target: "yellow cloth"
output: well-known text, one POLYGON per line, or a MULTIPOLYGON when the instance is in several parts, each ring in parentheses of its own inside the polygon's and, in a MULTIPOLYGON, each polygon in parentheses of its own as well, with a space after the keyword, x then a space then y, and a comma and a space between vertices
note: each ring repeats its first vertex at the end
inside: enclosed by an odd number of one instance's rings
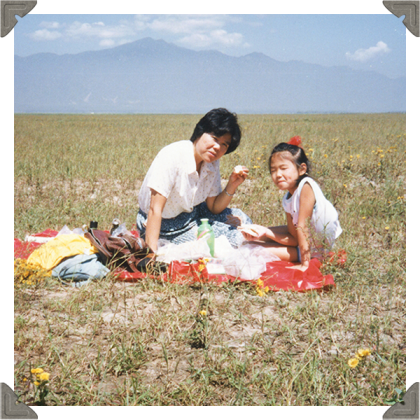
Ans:
POLYGON ((35 264, 40 266, 46 270, 51 270, 55 267, 65 258, 81 254, 91 255, 98 252, 96 248, 92 246, 89 240, 83 236, 75 234, 63 234, 65 235, 60 235, 41 246, 32 252, 28 259, 29 263, 35 264))

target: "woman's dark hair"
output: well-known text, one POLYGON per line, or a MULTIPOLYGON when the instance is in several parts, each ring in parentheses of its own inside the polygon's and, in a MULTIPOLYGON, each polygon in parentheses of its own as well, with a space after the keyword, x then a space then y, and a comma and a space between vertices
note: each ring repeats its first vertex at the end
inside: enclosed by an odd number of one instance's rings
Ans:
POLYGON ((302 179, 309 175, 311 167, 309 160, 304 151, 301 147, 287 143, 280 143, 274 147, 269 158, 268 162, 269 170, 271 169, 271 160, 273 155, 277 153, 285 152, 289 152, 292 157, 292 162, 299 168, 304 163, 307 168, 306 173, 299 177, 297 184, 299 184, 302 179))
POLYGON ((228 111, 226 108, 218 108, 210 111, 203 117, 199 120, 190 139, 193 143, 205 133, 214 135, 218 137, 228 133, 231 135, 231 142, 226 154, 228 154, 232 152, 239 146, 241 137, 241 131, 237 119, 237 115, 228 111))

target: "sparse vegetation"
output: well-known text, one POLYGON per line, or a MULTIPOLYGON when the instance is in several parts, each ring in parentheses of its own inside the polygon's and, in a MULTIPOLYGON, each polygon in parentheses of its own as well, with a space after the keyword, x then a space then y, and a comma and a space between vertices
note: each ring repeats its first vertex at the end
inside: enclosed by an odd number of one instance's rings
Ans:
MULTIPOLYGON (((42 273, 27 280, 22 262, 15 283, 15 392, 23 403, 40 403, 51 405, 385 405, 399 397, 405 386, 406 313, 405 308, 405 114, 360 115, 239 115, 244 138, 238 151, 221 159, 222 176, 226 179, 234 166, 241 164, 250 168, 250 177, 239 189, 232 204, 244 210, 257 224, 274 225, 285 223, 280 194, 272 183, 267 168, 267 157, 276 143, 299 134, 313 163, 313 175, 339 211, 343 232, 337 246, 346 250, 348 259, 344 267, 324 264, 322 272, 333 274, 337 288, 327 292, 294 293, 286 292, 258 294, 254 285, 239 283, 220 286, 208 284, 180 285, 149 279, 135 283, 118 282, 111 276, 78 289, 64 286, 42 273), (29 378, 34 367, 50 373, 41 395, 29 378), (350 361, 359 349, 369 349, 371 353, 358 363, 350 361)), ((96 219, 103 230, 109 228, 115 216, 130 228, 135 224, 138 191, 145 173, 157 152, 167 143, 189 138, 199 115, 15 115, 15 238, 50 228, 59 230, 66 224, 72 229, 96 219)))

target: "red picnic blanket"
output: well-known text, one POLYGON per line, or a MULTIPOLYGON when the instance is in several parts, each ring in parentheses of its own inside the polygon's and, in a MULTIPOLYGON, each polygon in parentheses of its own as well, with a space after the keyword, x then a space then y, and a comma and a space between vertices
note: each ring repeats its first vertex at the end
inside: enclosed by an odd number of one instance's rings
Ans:
MULTIPOLYGON (((315 289, 328 289, 335 286, 333 276, 329 274, 324 276, 320 270, 321 265, 320 261, 314 258, 310 261, 309 268, 303 272, 299 270, 287 268, 293 266, 293 263, 281 261, 275 261, 266 264, 266 271, 261 274, 260 278, 271 291, 288 290, 303 292, 315 289)), ((183 284, 189 284, 199 282, 209 282, 221 285, 226 282, 241 281, 249 281, 255 284, 255 280, 246 280, 227 275, 215 274, 209 274, 203 264, 199 263, 189 263, 181 261, 174 261, 169 266, 167 272, 159 276, 162 280, 174 283, 183 284)), ((27 242, 14 238, 14 257, 17 258, 27 259, 32 252, 43 244, 34 241, 27 242)), ((147 277, 154 277, 144 273, 131 273, 127 271, 117 270, 113 274, 118 281, 135 282, 147 277)), ((332 254, 331 261, 335 261, 339 264, 344 264, 346 258, 345 251, 340 250, 338 255, 332 254)), ((55 237, 58 232, 53 230, 48 229, 43 232, 30 236, 35 237, 55 237)), ((138 232, 132 231, 134 235, 138 236, 138 232)))

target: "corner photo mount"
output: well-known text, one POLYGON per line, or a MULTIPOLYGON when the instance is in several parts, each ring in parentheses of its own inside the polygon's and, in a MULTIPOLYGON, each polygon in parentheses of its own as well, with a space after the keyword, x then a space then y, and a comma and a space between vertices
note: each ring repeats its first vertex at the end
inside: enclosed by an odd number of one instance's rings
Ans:
POLYGON ((398 420, 415 419, 419 419, 419 382, 415 382, 406 392, 403 397, 403 402, 398 402, 388 409, 383 416, 383 420, 398 420))
POLYGON ((18 398, 12 389, 8 385, 4 383, 0 383, 0 419, 38 419, 37 414, 29 407, 22 403, 18 402, 18 398))
POLYGON ((416 0, 394 0, 390 1, 384 0, 383 3, 386 8, 394 15, 399 18, 404 15, 403 23, 410 32, 418 38, 420 35, 419 27, 420 13, 420 1, 416 0))
POLYGON ((0 0, 0 34, 2 38, 9 34, 14 27, 18 22, 15 16, 17 15, 22 18, 26 15, 36 6, 37 2, 36 0, 0 0))

